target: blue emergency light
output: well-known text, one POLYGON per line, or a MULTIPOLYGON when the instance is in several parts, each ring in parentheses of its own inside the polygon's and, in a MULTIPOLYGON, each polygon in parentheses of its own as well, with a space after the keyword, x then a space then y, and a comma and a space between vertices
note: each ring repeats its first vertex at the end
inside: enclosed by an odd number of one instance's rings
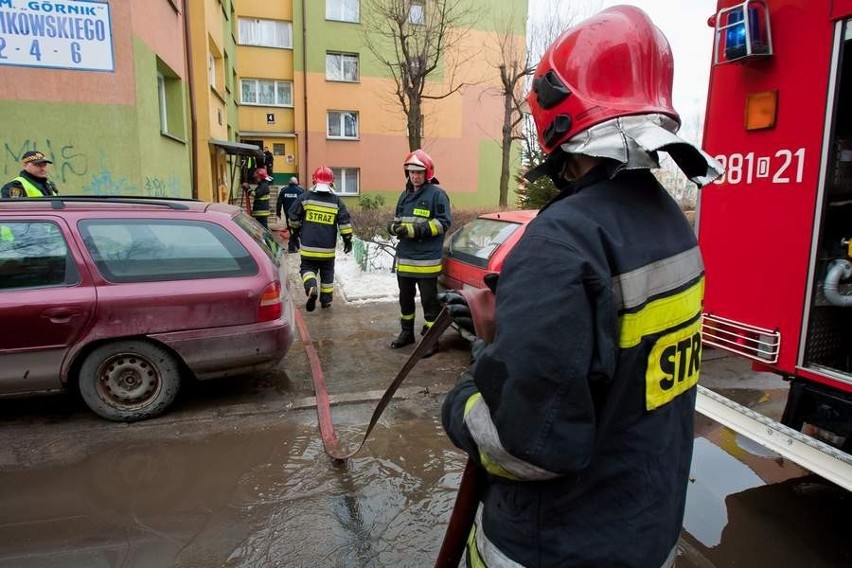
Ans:
POLYGON ((715 37, 714 64, 738 61, 759 56, 765 57, 772 54, 771 34, 770 30, 769 13, 765 0, 747 0, 741 4, 720 10, 715 17, 716 39, 715 37))

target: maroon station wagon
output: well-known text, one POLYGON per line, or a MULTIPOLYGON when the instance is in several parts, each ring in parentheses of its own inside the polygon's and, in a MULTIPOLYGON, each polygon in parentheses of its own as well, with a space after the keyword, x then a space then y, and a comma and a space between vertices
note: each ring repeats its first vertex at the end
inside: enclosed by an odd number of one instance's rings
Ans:
POLYGON ((450 234, 445 241, 443 259, 443 271, 439 279, 439 286, 444 289, 485 288, 483 277, 489 273, 499 273, 506 257, 524 233, 527 224, 538 214, 538 210, 515 210, 481 215, 450 234))
POLYGON ((57 198, 0 200, 0 397, 37 394, 77 388, 90 409, 106 419, 128 422, 160 415, 174 400, 183 381, 191 377, 209 379, 277 366, 293 343, 294 316, 286 270, 286 253, 271 234, 238 207, 190 200, 131 198, 61 197, 57 198))

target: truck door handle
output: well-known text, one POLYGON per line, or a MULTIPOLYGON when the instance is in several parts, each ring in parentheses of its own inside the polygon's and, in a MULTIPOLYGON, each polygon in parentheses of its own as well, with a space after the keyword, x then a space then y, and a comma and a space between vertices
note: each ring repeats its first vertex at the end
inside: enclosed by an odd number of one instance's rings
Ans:
POLYGON ((48 318, 53 323, 68 323, 72 318, 80 315, 80 311, 76 309, 59 307, 61 308, 50 308, 43 311, 41 316, 48 318))

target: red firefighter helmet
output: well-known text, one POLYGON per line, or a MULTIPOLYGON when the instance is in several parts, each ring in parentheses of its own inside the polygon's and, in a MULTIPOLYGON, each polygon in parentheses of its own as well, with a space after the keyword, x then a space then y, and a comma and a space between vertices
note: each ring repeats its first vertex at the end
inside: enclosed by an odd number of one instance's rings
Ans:
POLYGON ((261 180, 265 179, 268 175, 267 170, 264 168, 257 168, 254 172, 254 178, 257 180, 261 180))
POLYGON ((404 168, 406 177, 408 176, 407 171, 425 171, 425 178, 427 182, 434 177, 434 163, 431 157, 422 149, 417 149, 407 155, 404 162, 404 168))
POLYGON ((546 154, 550 154, 561 144, 598 123, 621 116, 656 113, 668 115, 680 123, 680 118, 672 104, 673 56, 667 40, 642 9, 630 6, 617 6, 605 10, 563 32, 545 52, 535 72, 532 89, 526 98, 536 125, 539 141, 546 154))
POLYGON ((320 166, 313 172, 312 177, 313 191, 322 192, 329 192, 333 189, 331 187, 334 182, 334 175, 332 170, 326 166, 320 166))

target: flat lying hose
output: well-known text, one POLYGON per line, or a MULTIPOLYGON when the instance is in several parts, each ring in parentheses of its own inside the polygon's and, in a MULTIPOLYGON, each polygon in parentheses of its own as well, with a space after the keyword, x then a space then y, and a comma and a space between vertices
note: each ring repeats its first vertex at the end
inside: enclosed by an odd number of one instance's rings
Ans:
POLYGON ((382 396, 373 412, 371 419, 362 439, 355 449, 347 452, 340 448, 340 441, 335 432, 330 409, 330 405, 321 364, 301 312, 295 310, 295 320, 310 363, 316 399, 316 407, 323 446, 327 455, 337 460, 346 460, 356 455, 365 444, 368 437, 395 393, 414 366, 435 343, 452 322, 452 318, 446 308, 443 308, 433 324, 422 338, 382 396))

